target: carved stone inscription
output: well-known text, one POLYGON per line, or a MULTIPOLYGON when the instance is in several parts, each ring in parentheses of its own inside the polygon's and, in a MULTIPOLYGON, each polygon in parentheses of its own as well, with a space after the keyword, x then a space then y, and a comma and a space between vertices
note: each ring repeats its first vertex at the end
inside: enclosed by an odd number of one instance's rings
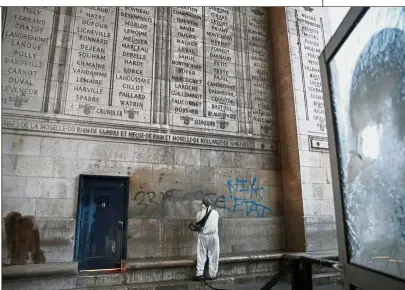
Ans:
POLYGON ((272 92, 267 11, 261 8, 223 7, 75 7, 62 20, 57 9, 27 8, 8 8, 3 40, 2 98, 3 108, 46 112, 52 112, 53 106, 49 106, 49 88, 55 86, 63 103, 63 109, 56 112, 70 116, 95 118, 105 122, 107 118, 145 127, 150 124, 163 124, 179 129, 274 136, 276 109, 272 92), (63 66, 55 62, 55 68, 48 62, 59 44, 64 42, 67 59, 63 66), (53 86, 52 79, 60 80, 53 86), (166 117, 157 118, 156 112, 166 117))
POLYGON ((206 84, 207 109, 206 116, 212 119, 220 129, 237 132, 238 126, 237 88, 235 43, 236 39, 234 27, 234 22, 233 9, 229 7, 206 7, 206 29, 205 34, 207 47, 205 53, 207 72, 205 86, 206 84))
POLYGON ((275 134, 278 126, 276 122, 277 118, 277 113, 274 94, 273 94, 270 71, 270 66, 271 62, 269 48, 270 44, 270 40, 267 23, 268 19, 267 11, 259 8, 250 8, 247 9, 247 38, 249 50, 249 61, 248 66, 250 83, 249 100, 251 108, 251 113, 248 118, 253 124, 254 132, 260 132, 260 134, 267 135, 275 134))
POLYGON ((303 74, 303 86, 306 103, 307 119, 317 123, 317 128, 319 133, 326 133, 325 118, 325 113, 323 99, 322 86, 318 58, 324 46, 324 39, 322 23, 321 19, 311 14, 300 11, 297 11, 297 23, 300 52, 302 70, 303 74))
POLYGON ((156 141, 162 141, 174 143, 192 144, 197 145, 210 146, 227 147, 241 149, 248 149, 269 151, 275 154, 279 154, 279 141, 266 141, 236 138, 220 138, 205 136, 193 136, 185 134, 175 134, 154 132, 140 131, 129 129, 117 129, 109 127, 105 127, 58 122, 49 122, 30 120, 25 120, 9 118, 2 118, 2 128, 4 129, 29 131, 33 132, 58 133, 65 133, 98 137, 105 137, 117 139, 156 141))
POLYGON ((54 11, 37 7, 8 7, 6 14, 6 18, 2 41, 2 108, 7 108, 40 112, 41 111, 46 90, 46 86, 52 85, 47 83, 48 73, 48 59, 50 54, 51 38, 53 23, 54 11))
POLYGON ((122 117, 122 112, 112 107, 109 100, 110 96, 112 58, 114 37, 116 9, 115 7, 77 7, 74 11, 72 53, 78 54, 79 58, 71 57, 69 72, 69 80, 67 92, 66 110, 66 114, 98 117, 111 116, 122 117))
POLYGON ((152 73, 153 63, 153 35, 154 37, 155 8, 151 7, 119 7, 117 41, 115 57, 114 75, 112 101, 112 106, 122 113, 123 117, 128 120, 136 120, 140 122, 150 122, 151 108, 152 73))
POLYGON ((173 116, 173 124, 179 126, 201 127, 205 124, 209 124, 209 120, 204 120, 204 88, 203 84, 204 74, 204 66, 203 51, 204 47, 203 38, 203 7, 173 7, 171 10, 171 31, 170 46, 172 50, 171 57, 171 69, 169 70, 170 78, 170 111, 173 116))

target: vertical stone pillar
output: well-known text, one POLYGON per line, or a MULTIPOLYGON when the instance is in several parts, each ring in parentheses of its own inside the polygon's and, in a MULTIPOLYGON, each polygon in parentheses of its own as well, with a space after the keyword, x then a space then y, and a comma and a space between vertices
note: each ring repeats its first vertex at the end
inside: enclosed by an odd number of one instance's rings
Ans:
POLYGON ((287 248, 296 251, 305 251, 305 232, 303 224, 303 212, 301 191, 297 128, 295 119, 294 94, 291 78, 290 56, 288 49, 288 38, 286 26, 285 8, 279 7, 270 9, 270 17, 272 41, 272 46, 274 63, 273 70, 279 115, 281 153, 283 173, 283 181, 284 203, 286 218, 286 230, 287 248))
MULTIPOLYGON (((58 28, 57 33, 57 44, 55 48, 55 57, 54 64, 56 72, 55 76, 54 76, 56 84, 56 92, 55 101, 53 107, 53 112, 58 114, 63 113, 63 111, 65 104, 67 85, 68 81, 70 53, 68 48, 71 47, 72 37, 73 36, 71 23, 73 23, 73 19, 72 15, 73 7, 61 7, 59 11, 60 15, 59 16, 58 28)), ((48 111, 52 112, 52 107, 50 106, 48 111)))
POLYGON ((165 104, 164 99, 162 103, 162 97, 169 96, 168 69, 168 62, 170 59, 170 30, 168 19, 170 15, 170 7, 155 7, 155 25, 154 42, 153 73, 154 74, 152 96, 152 115, 153 113, 152 122, 154 124, 168 124, 167 118, 165 118, 166 112, 164 105, 165 104))
POLYGON ((287 8, 270 8, 270 16, 273 45, 274 73, 276 85, 280 125, 280 135, 282 152, 283 180, 286 218, 287 244, 289 249, 299 251, 309 251, 332 250, 337 248, 334 218, 334 211, 327 138, 325 122, 323 99, 319 68, 318 57, 325 44, 325 38, 328 38, 328 17, 326 8, 297 7, 287 8))
POLYGON ((236 61, 237 91, 238 105, 239 133, 246 133, 246 122, 245 99, 245 91, 246 83, 245 85, 246 74, 245 69, 246 63, 244 50, 245 46, 245 40, 243 36, 245 35, 246 26, 244 25, 245 21, 244 15, 241 11, 241 7, 234 7, 233 12, 235 28, 235 57, 236 61))

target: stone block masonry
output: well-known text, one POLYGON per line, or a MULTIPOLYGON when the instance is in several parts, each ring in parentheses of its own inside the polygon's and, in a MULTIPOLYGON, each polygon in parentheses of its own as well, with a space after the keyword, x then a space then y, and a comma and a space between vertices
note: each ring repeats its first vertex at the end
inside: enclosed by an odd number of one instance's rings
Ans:
POLYGON ((282 146, 283 183, 286 218, 287 247, 292 250, 311 251, 337 249, 333 200, 324 107, 318 60, 319 55, 330 35, 327 11, 325 8, 297 7, 271 9, 271 18, 272 36, 274 40, 273 50, 276 56, 274 68, 281 73, 276 75, 276 81, 278 104, 280 120, 280 138, 282 146))
POLYGON ((2 98, 3 106, 6 110, 46 114, 57 114, 65 120, 82 120, 86 125, 90 125, 89 118, 105 124, 122 124, 134 131, 108 129, 79 127, 61 123, 40 124, 28 121, 15 124, 4 122, 3 127, 27 128, 33 130, 119 137, 137 139, 175 142, 255 149, 254 136, 262 140, 257 149, 267 149, 278 144, 270 144, 263 139, 278 139, 277 112, 272 94, 270 57, 266 9, 257 8, 207 7, 191 9, 187 7, 105 7, 23 8, 9 7, 5 13, 5 31, 3 37, 3 76, 4 85, 2 98), (180 131, 235 136, 236 140, 197 137, 154 134, 135 130, 167 127, 180 131))
MULTIPOLYGON (((288 49, 287 21, 276 35, 269 28, 274 9, 241 7, 6 7, 4 14, 4 31, 2 41, 2 205, 3 219, 11 212, 34 217, 35 226, 38 230, 40 247, 46 262, 72 262, 75 243, 79 180, 81 174, 129 177, 127 258, 170 257, 195 255, 196 236, 188 230, 188 223, 194 219, 202 197, 210 196, 220 215, 221 253, 282 250, 294 243, 318 238, 319 224, 332 223, 330 196, 330 181, 326 152, 306 154, 309 144, 315 144, 327 135, 297 132, 303 126, 298 113, 310 111, 294 105, 293 91, 298 101, 300 94, 291 77, 283 73, 292 61, 277 46, 281 40, 288 49), (314 202, 300 203, 303 199, 314 202)), ((4 264, 10 264, 13 255, 5 238, 2 242, 4 264)), ((30 255, 25 263, 33 263, 30 255)), ((311 115, 320 118, 320 112, 311 115)))
MULTIPOLYGON (((126 175, 130 177, 128 236, 128 258, 165 257, 187 256, 195 254, 196 236, 188 230, 188 223, 194 219, 202 197, 210 195, 222 218, 220 223, 221 251, 225 253, 283 249, 285 243, 283 198, 281 184, 281 173, 280 162, 275 158, 266 159, 262 153, 242 153, 208 149, 86 140, 7 134, 3 134, 3 218, 12 211, 34 216, 40 235, 40 243, 47 262, 72 262, 75 237, 75 222, 77 207, 78 173, 102 175, 126 175), (69 152, 62 152, 61 148, 69 148, 69 152), (265 165, 264 160, 275 161, 265 165)), ((3 241, 3 262, 7 262, 7 244, 3 241)))
MULTIPOLYGON (((282 192, 280 185, 279 139, 275 105, 270 82, 270 55, 266 46, 267 13, 264 9, 205 7, 74 7, 54 8, 28 7, 9 8, 5 12, 5 32, 3 36, 3 120, 3 218, 12 211, 34 216, 40 233, 40 243, 47 262, 65 262, 73 260, 78 190, 79 174, 117 175, 130 177, 128 236, 128 258, 165 257, 195 255, 195 236, 187 229, 188 221, 194 220, 200 199, 209 194, 218 208, 227 228, 221 231, 221 252, 280 249, 284 246, 282 192), (242 222, 256 219, 256 232, 246 229, 242 238, 236 229, 242 222)), ((3 263, 11 262, 7 244, 3 241, 3 263)))

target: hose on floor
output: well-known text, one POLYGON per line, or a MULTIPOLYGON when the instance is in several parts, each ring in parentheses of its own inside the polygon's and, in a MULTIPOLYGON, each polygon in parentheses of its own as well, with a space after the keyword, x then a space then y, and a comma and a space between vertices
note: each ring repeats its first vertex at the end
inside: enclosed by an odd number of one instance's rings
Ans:
MULTIPOLYGON (((270 281, 265 284, 260 290, 271 290, 280 280, 285 274, 291 270, 292 266, 292 262, 289 262, 285 264, 285 265, 281 270, 270 279, 270 281)), ((204 278, 202 281, 210 288, 214 290, 228 290, 230 289, 216 288, 209 284, 207 282, 204 278)))
POLYGON ((271 280, 264 285, 260 290, 270 290, 279 282, 282 277, 292 269, 292 262, 290 261, 291 262, 287 262, 281 270, 271 278, 271 280))
POLYGON ((230 289, 216 288, 209 284, 208 283, 205 279, 202 280, 203 282, 204 283, 210 288, 214 290, 228 290, 230 289))

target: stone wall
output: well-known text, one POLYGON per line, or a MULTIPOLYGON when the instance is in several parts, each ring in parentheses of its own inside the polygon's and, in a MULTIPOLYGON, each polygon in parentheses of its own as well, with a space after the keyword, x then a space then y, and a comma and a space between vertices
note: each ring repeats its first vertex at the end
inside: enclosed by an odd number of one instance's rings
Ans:
POLYGON ((275 64, 274 69, 279 72, 275 76, 278 100, 280 127, 280 136, 282 147, 283 182, 286 219, 286 230, 289 249, 303 251, 313 251, 337 249, 332 186, 329 157, 326 125, 318 58, 330 36, 327 8, 297 7, 271 9, 270 19, 271 23, 275 64))
MULTIPOLYGON (((2 206, 3 218, 13 211, 25 216, 34 216, 40 239, 40 246, 47 262, 73 261, 79 174, 121 175, 130 177, 128 236, 128 258, 188 256, 195 254, 195 235, 187 229, 188 222, 194 218, 202 196, 210 195, 221 216, 220 225, 221 253, 285 249, 284 216, 277 110, 271 75, 272 64, 268 33, 268 10, 259 8, 179 7, 77 7, 9 7, 5 12, 2 46, 2 139, 2 206)), ((3 263, 9 263, 8 244, 3 240, 3 263)))
MULTIPOLYGON (((2 45, 2 135, 2 206, 3 218, 13 211, 25 216, 35 216, 35 227, 17 232, 24 240, 26 235, 35 236, 35 229, 39 231, 40 248, 47 262, 72 261, 75 240, 78 182, 79 174, 117 175, 130 177, 128 235, 128 258, 175 257, 195 254, 196 236, 187 229, 188 223, 194 219, 202 196, 211 196, 220 214, 221 253, 285 249, 305 251, 337 249, 327 142, 317 58, 329 36, 326 9, 306 7, 283 8, 213 7, 9 7, 5 11, 2 45)), ((3 263, 9 263, 8 243, 3 239, 3 263)))
POLYGON ((48 262, 72 261, 73 257, 73 250, 75 238, 75 222, 77 206, 78 174, 125 175, 130 177, 129 217, 128 226, 128 258, 185 256, 195 254, 196 236, 188 230, 188 222, 194 219, 202 197, 211 196, 222 218, 220 221, 221 253, 282 249, 284 245, 283 198, 281 184, 281 174, 279 158, 269 155, 218 150, 145 144, 123 143, 88 140, 6 134, 3 134, 3 171, 2 206, 3 218, 12 211, 17 211, 24 215, 34 215, 40 233, 41 247, 48 262), (256 206, 249 206, 250 212, 246 210, 246 203, 241 199, 245 199, 256 206), (231 199, 230 194, 242 200, 236 201, 231 199))

